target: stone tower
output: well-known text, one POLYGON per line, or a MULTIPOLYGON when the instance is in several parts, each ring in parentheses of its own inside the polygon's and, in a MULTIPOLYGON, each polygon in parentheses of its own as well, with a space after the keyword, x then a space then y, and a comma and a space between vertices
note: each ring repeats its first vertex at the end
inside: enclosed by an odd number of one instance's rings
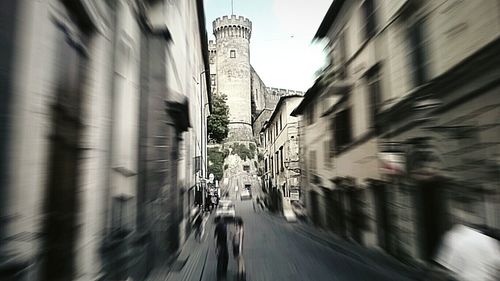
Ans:
POLYGON ((216 40, 216 52, 215 56, 217 67, 217 92, 227 96, 227 103, 229 107, 230 117, 228 141, 252 141, 251 100, 251 80, 250 51, 249 46, 252 29, 252 24, 250 20, 241 16, 232 15, 218 18, 213 22, 213 30, 216 40))

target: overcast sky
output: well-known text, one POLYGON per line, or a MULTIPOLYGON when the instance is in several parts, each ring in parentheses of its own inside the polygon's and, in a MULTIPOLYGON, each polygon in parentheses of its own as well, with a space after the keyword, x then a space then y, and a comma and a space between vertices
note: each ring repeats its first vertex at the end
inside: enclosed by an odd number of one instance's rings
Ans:
MULTIPOLYGON (((234 14, 244 16, 250 19, 253 25, 252 36, 250 43, 251 53, 251 63, 261 78, 267 86, 305 91, 313 84, 315 73, 324 63, 323 47, 319 43, 311 44, 312 39, 329 7, 333 0, 234 0, 234 14)), ((231 14, 231 0, 204 0, 209 38, 213 39, 212 23, 215 18, 231 14)))

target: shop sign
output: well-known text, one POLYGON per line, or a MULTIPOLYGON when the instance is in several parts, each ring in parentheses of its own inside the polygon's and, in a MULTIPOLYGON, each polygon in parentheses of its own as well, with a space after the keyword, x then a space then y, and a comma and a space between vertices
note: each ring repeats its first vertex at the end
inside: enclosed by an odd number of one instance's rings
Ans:
POLYGON ((405 164, 405 158, 403 153, 388 152, 383 152, 378 154, 378 158, 380 163, 379 169, 382 174, 391 175, 403 175, 406 169, 405 164))
POLYGON ((299 190, 291 190, 290 193, 290 200, 292 201, 296 201, 300 200, 300 194, 299 190))

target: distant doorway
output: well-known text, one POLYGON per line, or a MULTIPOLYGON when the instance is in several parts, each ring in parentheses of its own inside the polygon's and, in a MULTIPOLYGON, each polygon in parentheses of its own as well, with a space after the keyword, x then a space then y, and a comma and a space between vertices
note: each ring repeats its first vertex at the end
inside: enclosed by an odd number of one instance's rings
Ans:
POLYGON ((44 206, 45 219, 43 223, 43 231, 44 235, 41 266, 41 280, 74 280, 74 255, 76 235, 79 230, 77 224, 77 216, 79 208, 78 196, 80 179, 79 164, 81 146, 80 142, 83 125, 81 121, 82 115, 84 72, 88 60, 83 50, 83 44, 87 39, 88 31, 80 29, 78 39, 69 34, 63 23, 57 23, 59 28, 55 42, 58 47, 56 62, 55 100, 52 105, 51 120, 51 132, 49 141, 48 168, 47 172, 48 176, 44 206))
POLYGON ((390 252, 390 236, 389 221, 388 217, 389 213, 388 202, 388 197, 386 189, 386 185, 382 183, 372 183, 372 188, 374 196, 375 205, 376 221, 377 236, 377 240, 379 247, 389 252, 390 252))
POLYGON ((449 217, 445 197, 444 186, 445 188, 445 181, 440 178, 434 178, 432 179, 418 182, 415 195, 417 218, 418 241, 420 256, 423 260, 431 260, 436 252, 436 249, 443 235, 449 227, 449 217))
POLYGON ((321 226, 320 222, 319 205, 318 207, 319 202, 318 193, 315 191, 310 191, 310 197, 311 215, 313 223, 317 226, 321 226))

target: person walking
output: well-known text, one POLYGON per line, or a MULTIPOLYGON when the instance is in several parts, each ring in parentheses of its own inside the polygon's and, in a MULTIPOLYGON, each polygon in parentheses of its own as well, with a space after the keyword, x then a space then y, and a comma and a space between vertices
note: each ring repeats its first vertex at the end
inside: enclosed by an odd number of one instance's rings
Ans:
POLYGON ((246 276, 244 260, 242 252, 243 246, 244 231, 243 224, 243 220, 239 217, 235 219, 235 231, 232 238, 233 254, 237 264, 237 280, 242 281, 246 279, 246 276))
POLYGON ((195 238, 200 242, 202 241, 203 233, 203 225, 204 213, 202 209, 200 208, 194 222, 195 232, 195 238))
POLYGON ((215 242, 215 246, 217 258, 217 280, 225 280, 227 271, 228 259, 229 257, 227 243, 227 226, 223 218, 219 218, 216 225, 214 234, 215 242))

